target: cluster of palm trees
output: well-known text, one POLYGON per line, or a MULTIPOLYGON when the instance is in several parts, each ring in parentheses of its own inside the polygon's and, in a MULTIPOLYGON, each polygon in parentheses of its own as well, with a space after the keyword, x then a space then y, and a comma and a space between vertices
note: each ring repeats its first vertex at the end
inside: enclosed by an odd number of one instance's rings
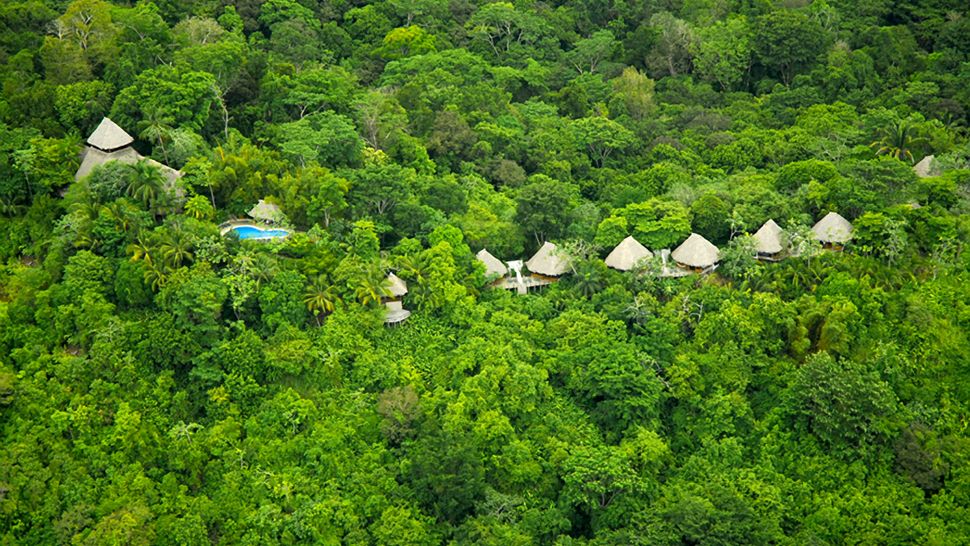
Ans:
POLYGON ((378 304, 391 295, 389 281, 382 268, 367 264, 361 264, 340 276, 345 277, 338 282, 334 282, 333 278, 326 274, 317 275, 307 286, 303 300, 308 310, 314 317, 319 326, 322 322, 323 317, 331 313, 347 298, 352 298, 364 306, 370 306, 378 304))
POLYGON ((129 245, 127 249, 133 260, 143 262, 145 270, 145 281, 156 291, 164 285, 170 275, 184 265, 191 263, 194 258, 194 236, 184 230, 180 223, 175 223, 171 228, 152 233, 148 238, 138 237, 135 242, 129 245))

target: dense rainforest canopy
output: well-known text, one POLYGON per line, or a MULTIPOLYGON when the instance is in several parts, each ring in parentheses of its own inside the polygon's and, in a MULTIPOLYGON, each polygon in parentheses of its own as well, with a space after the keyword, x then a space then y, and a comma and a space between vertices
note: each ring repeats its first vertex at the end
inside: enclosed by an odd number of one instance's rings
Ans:
POLYGON ((482 544, 491 545, 970 544, 970 220, 970 8, 965 0, 384 0, 2 0, 0 9, 0 544, 482 544), (673 278, 609 269, 602 259, 629 235, 651 251, 674 248, 694 232, 722 249, 716 271, 673 278), (550 240, 570 259, 560 282, 524 295, 491 287, 476 253, 483 248, 502 260, 525 259, 550 240), (134 138, 128 161, 103 161, 76 178, 86 140, 106 116, 134 138), (262 241, 222 235, 224 221, 245 217, 259 201, 290 236, 262 241), (799 251, 778 262, 755 261, 751 235, 772 218, 799 251), (855 226, 845 248, 821 249, 807 228, 834 211, 855 226), (400 304, 413 315, 396 327, 384 326, 391 270, 408 285, 400 304))

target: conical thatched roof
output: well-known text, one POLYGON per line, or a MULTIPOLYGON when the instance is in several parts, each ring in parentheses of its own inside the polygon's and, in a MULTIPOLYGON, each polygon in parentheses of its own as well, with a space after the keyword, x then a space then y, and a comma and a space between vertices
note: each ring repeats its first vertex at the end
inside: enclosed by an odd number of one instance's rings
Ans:
POLYGON ((935 159, 935 155, 927 155, 912 168, 918 177, 923 178, 939 175, 939 169, 934 165, 935 159))
POLYGON ((280 221, 284 216, 277 205, 265 201, 261 199, 248 213, 250 217, 259 220, 274 222, 280 221))
POLYGON ((113 151, 130 145, 134 140, 129 134, 107 117, 105 117, 87 140, 88 144, 103 151, 113 151))
POLYGON ((407 284, 393 273, 389 273, 387 278, 389 282, 389 287, 388 287, 390 294, 394 297, 400 297, 405 295, 408 293, 407 284))
POLYGON ((818 240, 824 243, 844 243, 851 239, 852 227, 851 223, 840 215, 834 212, 830 212, 813 226, 812 230, 818 240))
POLYGON ((782 229, 772 219, 768 219, 753 236, 756 244, 757 253, 765 254, 775 254, 779 253, 783 250, 782 229))
POLYGON ((615 269, 623 271, 628 271, 634 268, 639 261, 651 258, 654 254, 630 235, 618 244, 605 259, 606 265, 615 269))
POLYGON ((486 271, 486 276, 490 277, 497 276, 504 276, 508 273, 508 269, 505 264, 490 253, 485 249, 483 249, 476 254, 476 258, 485 265, 486 271))
POLYGON ((671 253, 671 257, 680 264, 697 268, 704 268, 712 266, 719 260, 719 250, 702 236, 693 232, 686 240, 671 253))
POLYGON ((530 272, 548 276, 560 276, 568 270, 568 260, 558 254, 556 245, 546 241, 542 246, 526 263, 526 265, 530 272))

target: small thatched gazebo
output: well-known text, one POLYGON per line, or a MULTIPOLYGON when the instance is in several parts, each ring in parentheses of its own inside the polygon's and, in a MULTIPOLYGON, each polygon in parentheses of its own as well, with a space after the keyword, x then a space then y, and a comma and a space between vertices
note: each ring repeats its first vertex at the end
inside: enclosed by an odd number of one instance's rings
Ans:
POLYGON ((393 326, 402 322, 411 315, 411 311, 404 309, 400 298, 409 293, 405 282, 393 273, 389 273, 387 277, 387 286, 389 297, 385 299, 384 303, 386 308, 385 320, 385 324, 393 326))
POLYGON ((825 245, 831 247, 840 247, 850 240, 853 228, 850 222, 836 212, 830 212, 815 224, 812 229, 815 238, 825 245))
POLYGON ((525 264, 528 269, 531 273, 547 277, 558 277, 567 272, 569 265, 568 259, 558 254, 556 245, 546 241, 542 246, 525 264))
POLYGON ((388 285, 388 290, 392 298, 398 298, 402 297, 408 293, 408 289, 405 282, 393 273, 389 273, 387 277, 388 285))
POLYGON ((702 236, 693 232, 686 240, 671 253, 671 257, 681 266, 697 271, 703 272, 707 272, 711 271, 719 260, 719 249, 702 236))
POLYGON ((928 155, 921 160, 915 165, 913 167, 914 172, 918 177, 923 178, 931 177, 940 175, 940 171, 938 167, 935 163, 935 155, 928 155))
POLYGON ((639 242, 632 236, 628 236, 615 247, 605 259, 605 264, 610 267, 622 271, 630 271, 642 260, 653 258, 653 253, 639 242))
POLYGON ((498 278, 506 276, 508 273, 508 267, 500 260, 483 248, 483 249, 476 254, 476 258, 482 263, 483 263, 486 269, 486 277, 493 278, 498 278))
POLYGON ((278 223, 282 221, 284 217, 283 214, 278 206, 260 199, 256 205, 247 214, 254 219, 270 223, 278 223))
POLYGON ((756 245, 757 255, 758 259, 773 261, 780 259, 780 255, 784 249, 783 231, 773 219, 768 219, 753 236, 756 245))

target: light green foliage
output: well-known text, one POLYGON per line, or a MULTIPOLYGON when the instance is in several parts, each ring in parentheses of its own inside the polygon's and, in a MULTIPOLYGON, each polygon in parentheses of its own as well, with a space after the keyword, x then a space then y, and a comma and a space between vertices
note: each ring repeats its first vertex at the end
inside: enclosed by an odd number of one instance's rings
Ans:
POLYGON ((651 29, 656 37, 656 44, 647 56, 646 63, 651 70, 652 75, 678 76, 687 70, 691 62, 691 45, 696 38, 690 25, 685 21, 676 17, 668 11, 662 11, 652 15, 649 21, 651 29))
POLYGON ((79 132, 95 126, 109 110, 113 97, 113 87, 109 84, 99 81, 81 82, 58 86, 56 91, 55 106, 61 121, 66 127, 77 129, 79 132))
POLYGON ((588 155, 593 162, 602 167, 611 154, 628 148, 634 144, 634 134, 620 124, 604 117, 591 117, 575 120, 570 127, 574 139, 588 155))
POLYGON ((358 164, 362 148, 362 143, 348 118, 332 112, 323 112, 308 116, 297 121, 279 125, 279 147, 283 154, 300 165, 305 165, 311 162, 318 162, 329 167, 358 164))
POLYGON ((697 31, 697 40, 691 44, 694 68, 699 76, 707 81, 715 83, 723 90, 730 90, 741 81, 746 70, 750 67, 752 50, 750 33, 746 19, 742 17, 736 17, 723 21, 719 21, 712 25, 697 31))
POLYGON ((412 25, 407 27, 400 27, 391 31, 384 37, 382 45, 376 52, 382 57, 388 60, 392 60, 414 55, 418 55, 435 51, 435 36, 429 34, 419 26, 412 25))
POLYGON ((722 269, 725 275, 736 280, 745 280, 756 274, 758 266, 756 259, 757 249, 754 241, 750 236, 742 235, 731 240, 726 247, 721 248, 720 259, 722 269))
POLYGON ((905 223, 901 221, 884 215, 880 213, 867 213, 857 218, 854 225, 853 242, 861 252, 878 256, 886 260, 891 265, 897 262, 907 250, 908 239, 905 228, 905 223))
POLYGON ((493 2, 482 5, 470 18, 466 26, 475 43, 481 51, 489 53, 498 61, 523 61, 529 56, 538 53, 533 47, 549 30, 544 20, 531 12, 520 9, 508 2, 493 2))
POLYGON ((654 199, 640 203, 632 204, 614 211, 613 217, 624 218, 630 234, 648 248, 653 249, 669 248, 683 241, 690 233, 691 228, 689 210, 679 203, 654 199))
POLYGON ((620 75, 611 82, 614 89, 614 100, 611 100, 611 110, 617 112, 622 111, 613 102, 619 102, 627 114, 635 119, 640 120, 653 113, 655 109, 654 90, 655 82, 632 67, 626 67, 620 75))
POLYGON ((614 247, 629 235, 629 228, 627 219, 622 216, 611 216, 606 218, 598 225, 595 240, 595 244, 605 249, 610 249, 614 247))
POLYGON ((281 271, 272 280, 261 287, 258 298, 264 324, 271 330, 275 330, 280 324, 287 324, 299 327, 305 322, 306 312, 301 296, 305 285, 305 278, 297 273, 288 271, 281 271))
POLYGON ((568 216, 574 207, 579 193, 573 185, 555 180, 543 175, 536 175, 529 183, 517 192, 516 220, 525 232, 532 236, 539 246, 544 241, 558 238, 563 235, 567 226, 568 216))

